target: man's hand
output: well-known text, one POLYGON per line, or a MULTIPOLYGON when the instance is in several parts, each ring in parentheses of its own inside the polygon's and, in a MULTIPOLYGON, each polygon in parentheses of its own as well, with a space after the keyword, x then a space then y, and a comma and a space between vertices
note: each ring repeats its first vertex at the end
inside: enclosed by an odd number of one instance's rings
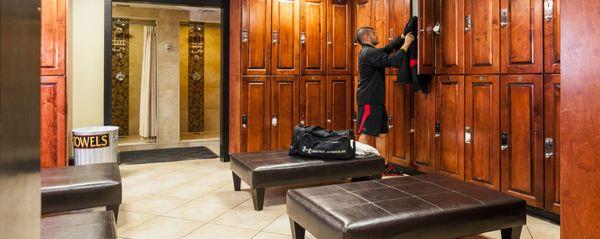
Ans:
POLYGON ((405 36, 405 40, 403 46, 400 48, 403 49, 405 51, 407 51, 411 44, 414 40, 414 35, 411 33, 409 33, 405 36))

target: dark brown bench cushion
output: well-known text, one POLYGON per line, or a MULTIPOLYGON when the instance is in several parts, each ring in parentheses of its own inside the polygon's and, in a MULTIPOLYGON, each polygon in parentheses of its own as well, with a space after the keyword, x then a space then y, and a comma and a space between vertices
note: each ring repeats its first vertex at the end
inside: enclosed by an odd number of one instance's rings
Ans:
POLYGON ((525 225, 526 215, 526 204, 524 200, 468 183, 436 175, 418 175, 420 176, 404 177, 290 190, 287 193, 287 212, 292 220, 319 238, 454 238, 482 233, 489 231, 518 227, 525 225))
POLYGON ((101 211, 103 212, 93 212, 70 214, 48 217, 42 218, 41 233, 41 239, 80 239, 84 238, 89 239, 115 239, 117 236, 115 225, 115 219, 112 212, 101 211))
POLYGON ((231 154, 231 160, 230 167, 232 171, 253 188, 259 188, 316 182, 324 180, 339 179, 356 177, 381 175, 384 168, 384 158, 377 156, 365 158, 346 160, 327 160, 302 158, 289 156, 287 151, 268 151, 264 152, 242 153, 231 154))
POLYGON ((75 210, 103 206, 120 205, 122 200, 122 191, 121 178, 119 168, 116 163, 105 163, 101 164, 95 164, 45 169, 41 169, 41 188, 42 210, 43 214, 48 213, 75 210))

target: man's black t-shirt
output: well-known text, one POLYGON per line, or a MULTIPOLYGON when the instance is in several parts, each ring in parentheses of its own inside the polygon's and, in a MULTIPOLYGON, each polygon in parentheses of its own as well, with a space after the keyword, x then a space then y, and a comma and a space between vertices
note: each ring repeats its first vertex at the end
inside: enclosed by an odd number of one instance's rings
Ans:
POLYGON ((403 50, 399 50, 394 54, 391 53, 402 46, 404 40, 399 37, 382 48, 376 48, 370 45, 363 45, 358 58, 359 66, 359 79, 356 96, 358 105, 372 104, 375 105, 381 105, 385 104, 386 89, 385 88, 385 67, 397 66, 400 62, 408 54, 403 50))

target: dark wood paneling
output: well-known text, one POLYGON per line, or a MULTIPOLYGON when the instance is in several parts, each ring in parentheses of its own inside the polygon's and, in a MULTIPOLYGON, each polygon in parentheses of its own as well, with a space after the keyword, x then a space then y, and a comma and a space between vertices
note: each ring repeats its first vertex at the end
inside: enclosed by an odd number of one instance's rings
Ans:
MULTIPOLYGON (((434 158, 435 138, 434 140, 435 130, 435 87, 432 87, 432 91, 427 94, 423 94, 421 91, 414 93, 414 152, 413 163, 416 170, 423 172, 434 172, 434 158)), ((436 86, 433 82, 431 86, 436 86)))
POLYGON ((437 76, 436 85, 436 121, 440 126, 440 132, 439 137, 436 137, 436 171, 440 174, 460 180, 464 180, 464 125, 464 76, 437 76))
POLYGON ((418 38, 419 52, 419 73, 426 74, 434 74, 435 70, 435 62, 436 58, 435 53, 435 41, 436 37, 434 31, 433 33, 433 28, 437 22, 437 18, 435 12, 435 0, 419 0, 419 22, 420 34, 418 38))
POLYGON ((326 0, 301 0, 301 20, 300 24, 301 44, 301 55, 302 75, 325 74, 326 70, 326 17, 327 8, 326 4, 326 0), (305 40, 301 41, 303 37, 305 40))
POLYGON ((552 0, 553 3, 546 7, 546 1, 544 1, 544 58, 545 63, 544 70, 545 73, 560 73, 560 57, 561 53, 560 34, 560 0, 552 0), (553 11, 550 19, 546 17, 546 9, 551 6, 553 11))
POLYGON ((507 11, 507 22, 506 26, 501 26, 501 72, 506 74, 519 73, 541 73, 543 66, 543 40, 542 11, 542 0, 501 0, 501 9, 507 11))
POLYGON ((246 75, 261 75, 270 74, 271 66, 271 0, 242 0, 242 17, 241 21, 242 27, 241 31, 242 47, 241 46, 242 54, 242 73, 246 75))
POLYGON ((439 20, 441 27, 441 32, 438 38, 437 46, 437 63, 436 74, 460 74, 464 73, 464 5, 463 0, 438 0, 438 6, 436 9, 439 15, 439 20))
POLYGON ((67 165, 66 148, 66 95, 65 88, 66 80, 64 76, 43 76, 41 82, 41 103, 40 107, 41 111, 41 164, 42 168, 65 166, 67 165))
POLYGON ((66 0, 43 0, 41 3, 41 40, 42 44, 41 51, 41 75, 47 76, 66 75, 65 64, 66 66, 66 0))
MULTIPOLYGON (((372 0, 364 0, 362 1, 357 1, 356 5, 354 5, 354 29, 353 33, 356 34, 358 28, 363 27, 369 26, 373 27, 373 19, 371 18, 372 14, 372 0)), ((358 76, 358 56, 362 47, 354 41, 354 47, 355 49, 353 57, 354 67, 354 74, 358 76)))
POLYGON ((327 60, 328 64, 327 71, 328 74, 352 74, 352 68, 352 11, 350 1, 344 0, 328 0, 327 17, 327 60))
MULTIPOLYGON (((411 4, 410 0, 390 0, 389 4, 390 10, 390 17, 389 28, 387 36, 389 41, 393 40, 394 38, 403 34, 404 28, 411 16, 411 4)), ((391 68, 391 74, 393 75, 397 74, 397 68, 391 68)))
POLYGON ((340 130, 351 129, 352 107, 352 76, 348 75, 346 76, 327 76, 327 124, 327 128, 331 130, 340 130))
POLYGON ((299 77, 280 77, 272 77, 271 94, 271 150, 289 149, 292 137, 292 131, 294 127, 299 121, 299 81, 299 77))
POLYGON ((546 75, 544 81, 544 141, 551 139, 553 144, 553 151, 551 155, 545 155, 545 209, 554 213, 560 214, 560 173, 561 155, 560 120, 561 100, 560 75, 546 75))
POLYGON ((500 71, 500 37, 499 22, 500 2, 496 0, 465 0, 465 17, 470 18, 471 26, 465 26, 465 65, 467 74, 498 74, 500 71))
POLYGON ((390 102, 388 106, 388 113, 390 116, 390 131, 388 134, 388 153, 385 157, 389 162, 406 167, 410 167, 411 163, 412 147, 410 128, 411 130, 411 118, 412 88, 410 85, 398 83, 391 83, 391 88, 389 91, 390 102))
POLYGON ((272 0, 271 44, 272 48, 272 68, 271 70, 272 74, 281 74, 298 75, 300 71, 299 48, 300 43, 299 40, 299 1, 279 0, 272 0))
POLYGON ((560 119, 567 123, 560 125, 561 149, 561 204, 561 238, 594 238, 600 235, 600 178, 600 169, 598 163, 600 152, 600 126, 598 97, 600 86, 600 68, 595 65, 600 59, 598 52, 598 36, 600 36, 600 25, 589 23, 598 18, 598 9, 600 9, 600 1, 594 0, 570 0, 561 2, 561 27, 569 31, 561 31, 561 49, 565 50, 561 56, 561 106, 560 119))
POLYGON ((465 101, 465 129, 470 129, 470 140, 465 145, 465 180, 470 182, 496 190, 500 190, 500 120, 499 108, 500 100, 500 81, 499 76, 466 76, 465 101))
POLYGON ((300 119, 305 125, 326 127, 326 76, 302 76, 300 86, 300 119))
POLYGON ((543 167, 543 110, 542 75, 512 75, 501 77, 501 131, 507 134, 507 148, 501 151, 501 188, 503 192, 525 199, 529 205, 540 208, 544 206, 543 193, 544 180, 543 167))
POLYGON ((253 152, 267 150, 271 149, 269 140, 271 123, 270 110, 270 79, 265 76, 257 76, 255 77, 243 77, 242 82, 242 95, 241 99, 242 109, 242 116, 247 118, 246 125, 242 124, 241 134, 242 138, 241 146, 243 152, 253 152))

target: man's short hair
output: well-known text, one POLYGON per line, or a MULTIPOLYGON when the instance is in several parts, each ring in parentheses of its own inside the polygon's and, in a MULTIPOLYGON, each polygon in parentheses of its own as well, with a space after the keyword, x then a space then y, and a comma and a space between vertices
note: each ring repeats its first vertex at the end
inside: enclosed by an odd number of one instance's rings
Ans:
POLYGON ((356 37, 357 42, 362 45, 363 44, 362 40, 362 36, 363 36, 372 31, 374 31, 374 28, 366 26, 362 26, 364 27, 361 27, 357 30, 356 37))

